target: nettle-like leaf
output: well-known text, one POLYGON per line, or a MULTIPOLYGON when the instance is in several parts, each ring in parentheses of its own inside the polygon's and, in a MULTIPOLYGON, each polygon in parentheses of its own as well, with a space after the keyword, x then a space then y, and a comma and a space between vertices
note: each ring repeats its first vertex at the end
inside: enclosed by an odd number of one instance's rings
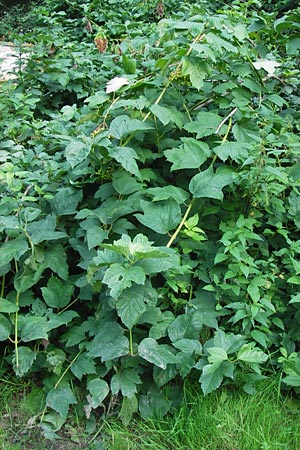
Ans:
POLYGON ((106 381, 98 378, 94 378, 94 379, 88 381, 87 386, 89 392, 91 397, 91 405, 94 409, 101 405, 103 401, 107 396, 110 390, 108 385, 106 381))
POLYGON ((254 347, 256 343, 250 343, 248 344, 244 344, 239 351, 237 356, 238 360, 251 364, 252 363, 263 363, 263 362, 267 361, 268 357, 263 351, 259 349, 254 347))
POLYGON ((180 207, 175 200, 170 199, 164 202, 157 203, 153 203, 147 202, 143 200, 140 203, 144 214, 135 214, 135 216, 142 224, 160 234, 167 234, 171 230, 175 228, 179 224, 181 217, 181 212, 180 207))
POLYGON ((18 353, 18 358, 17 360, 16 353, 17 352, 14 352, 12 360, 13 368, 15 372, 16 375, 20 377, 24 376, 31 368, 37 356, 37 352, 35 352, 28 347, 20 346, 19 346, 17 351, 18 353))
POLYGON ((144 338, 138 347, 138 353, 142 358, 155 365, 165 370, 168 364, 177 364, 177 359, 175 354, 171 352, 171 347, 165 344, 159 345, 155 339, 149 338, 144 338))
POLYGON ((164 126, 168 125, 171 122, 176 124, 179 129, 181 129, 183 125, 184 121, 184 117, 182 113, 171 107, 164 107, 160 105, 156 104, 155 104, 150 107, 150 111, 152 112, 155 117, 157 117, 164 126))
POLYGON ((230 184, 234 179, 234 171, 230 167, 224 166, 218 168, 215 173, 212 167, 211 167, 193 177, 189 185, 189 188, 194 198, 212 198, 220 200, 223 200, 224 196, 222 189, 226 186, 230 184))
POLYGON ((63 325, 68 325, 75 318, 79 316, 77 312, 70 310, 65 311, 58 314, 55 313, 50 310, 47 314, 49 320, 48 321, 48 329, 49 331, 53 329, 57 328, 63 325))
POLYGON ((86 331, 84 327, 80 325, 79 326, 75 325, 74 325, 69 329, 61 336, 61 340, 65 343, 66 347, 71 347, 78 344, 84 340, 85 340, 85 335, 86 331))
POLYGON ((222 38, 216 34, 212 32, 210 32, 205 35, 206 42, 207 41, 214 50, 216 50, 223 55, 224 55, 224 50, 228 51, 229 52, 237 53, 238 51, 237 47, 226 40, 222 38))
POLYGON ((66 253, 63 246, 58 244, 52 244, 51 247, 45 248, 43 249, 44 258, 48 268, 49 268, 58 275, 61 279, 66 280, 68 277, 68 269, 67 258, 66 253))
POLYGON ((47 339, 48 337, 49 325, 46 317, 38 317, 32 316, 28 314, 26 317, 24 324, 21 330, 21 338, 23 342, 27 342, 39 339, 47 339))
POLYGON ((207 349, 207 350, 209 354, 208 359, 209 363, 213 364, 216 363, 221 363, 222 361, 226 361, 228 358, 228 356, 226 352, 223 348, 219 347, 211 347, 207 349))
POLYGON ((111 390, 113 395, 117 395, 120 390, 123 395, 128 398, 132 398, 137 392, 137 385, 142 384, 141 379, 137 372, 133 369, 125 369, 112 377, 111 382, 111 390))
POLYGON ((153 129, 154 128, 147 123, 137 119, 132 119, 126 115, 121 115, 116 118, 110 123, 109 132, 112 136, 118 139, 121 139, 131 133, 139 131, 144 131, 153 129))
POLYGON ((123 168, 130 173, 140 178, 140 174, 138 166, 135 160, 139 158, 136 152, 133 148, 127 147, 115 147, 111 149, 108 149, 108 152, 109 156, 113 158, 122 165, 123 168))
POLYGON ((0 314, 0 341, 6 341, 9 337, 11 333, 12 329, 12 325, 9 319, 2 314, 0 314))
POLYGON ((252 122, 246 119, 242 119, 235 123, 232 129, 233 134, 237 142, 240 142, 252 145, 253 145, 254 141, 255 143, 260 142, 261 138, 260 137, 260 131, 258 126, 256 122, 252 122))
POLYGON ((208 159, 211 154, 211 150, 210 150, 208 145, 204 142, 199 141, 193 138, 181 138, 183 145, 176 149, 168 150, 164 152, 168 161, 172 162, 171 170, 174 171, 174 170, 198 168, 208 159))
POLYGON ((230 157, 233 161, 238 162, 243 162, 248 158, 249 154, 249 150, 250 146, 246 144, 243 144, 239 142, 227 142, 213 148, 214 151, 223 162, 227 161, 230 157))
POLYGON ((70 368, 75 377, 81 380, 84 375, 91 374, 95 374, 96 372, 96 364, 94 360, 95 359, 90 358, 86 353, 83 353, 74 361, 70 368))
POLYGON ((182 75, 188 75, 190 79, 192 86, 199 90, 202 88, 205 78, 210 75, 212 69, 207 62, 202 59, 195 57, 182 57, 182 75))
POLYGON ((198 322, 194 320, 194 313, 190 312, 179 316, 172 322, 168 328, 168 334, 172 342, 176 342, 183 339, 196 339, 199 337, 199 333, 202 327, 202 322, 198 322))
POLYGON ((173 403, 165 397, 162 391, 155 387, 151 387, 146 395, 140 397, 139 406, 139 411, 141 415, 145 420, 150 418, 160 420, 168 413, 173 403))
POLYGON ((49 391, 46 398, 46 405, 56 411, 61 417, 65 419, 67 417, 69 406, 73 404, 78 404, 74 394, 71 389, 68 383, 64 385, 56 388, 49 391))
POLYGON ((56 215, 61 216, 69 215, 77 213, 77 207, 82 198, 83 194, 81 190, 77 190, 70 187, 65 187, 67 188, 62 188, 58 190, 53 199, 52 204, 53 209, 56 215))
POLYGON ((144 271, 140 266, 133 265, 126 267, 117 263, 113 264, 107 269, 103 278, 103 283, 108 285, 110 291, 110 295, 114 298, 118 298, 121 293, 127 288, 131 287, 133 283, 141 285, 145 283, 146 276, 144 271))
POLYGON ((125 396, 123 399, 122 404, 120 411, 119 416, 121 419, 123 424, 126 426, 129 424, 133 416, 138 410, 138 402, 137 397, 134 395, 129 398, 125 396))
MULTIPOLYGON (((133 262, 138 261, 143 259, 154 258, 164 258, 169 256, 169 250, 161 247, 156 247, 152 246, 153 242, 149 241, 145 235, 141 234, 136 235, 131 241, 130 236, 123 234, 120 239, 116 241, 112 244, 101 244, 101 248, 102 247, 113 250, 115 252, 119 253, 128 259, 133 262)), ((94 261, 97 262, 99 258, 94 258, 94 261)))
POLYGON ((20 257, 25 254, 29 247, 29 244, 26 238, 22 236, 19 236, 19 237, 9 240, 1 245, 0 250, 0 267, 3 266, 8 263, 13 259, 19 260, 20 257))
POLYGON ((235 334, 228 332, 226 333, 222 330, 217 330, 214 337, 213 342, 215 347, 223 349, 229 355, 237 352, 243 345, 245 341, 245 337, 243 335, 235 334))
MULTIPOLYGON (((192 133, 196 133, 196 138, 199 139, 203 137, 209 136, 216 133, 216 131, 222 121, 222 117, 217 114, 209 112, 198 112, 196 120, 186 124, 183 128, 192 133)), ((222 127, 220 131, 222 131, 222 127)))
POLYGON ((74 286, 70 283, 60 280, 53 275, 48 281, 47 286, 42 288, 43 297, 47 305, 53 308, 57 308, 59 309, 63 308, 68 305, 74 290, 74 286))
POLYGON ((66 145, 65 150, 65 156, 67 160, 71 167, 72 168, 73 168, 85 160, 89 156, 92 146, 92 142, 86 142, 83 140, 75 139, 71 139, 69 143, 66 145))
POLYGON ((122 321, 125 326, 130 329, 135 325, 136 325, 143 314, 146 310, 146 303, 150 304, 155 305, 157 300, 157 295, 155 290, 150 286, 137 286, 133 285, 132 287, 123 291, 118 298, 116 302, 116 307, 118 314, 122 321))
POLYGON ((171 185, 167 185, 169 186, 151 188, 147 189, 147 194, 152 195, 153 195, 153 197, 152 201, 161 201, 170 199, 174 199, 178 204, 182 204, 183 203, 188 199, 189 195, 184 189, 171 185))
POLYGON ((0 299, 0 313, 13 313, 18 311, 19 309, 20 308, 16 305, 5 299, 1 298, 0 299))
POLYGON ((124 332, 121 326, 115 322, 107 322, 105 323, 101 323, 99 330, 96 335, 91 342, 86 345, 88 351, 88 355, 93 358, 97 357, 101 357, 102 361, 107 361, 129 354, 129 343, 128 339, 124 336, 124 332))
POLYGON ((201 384, 202 390, 205 396, 210 393, 219 388, 222 382, 224 376, 231 377, 232 379, 234 370, 234 365, 226 361, 219 360, 211 364, 205 365, 202 371, 202 374, 199 380, 201 384))

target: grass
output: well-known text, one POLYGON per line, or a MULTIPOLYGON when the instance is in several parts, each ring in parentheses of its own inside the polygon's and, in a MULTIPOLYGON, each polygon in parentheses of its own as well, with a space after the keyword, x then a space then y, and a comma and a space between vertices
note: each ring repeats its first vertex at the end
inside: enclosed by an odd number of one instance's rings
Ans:
POLYGON ((197 384, 186 384, 183 405, 175 415, 159 421, 149 421, 136 420, 126 428, 116 419, 109 419, 104 425, 97 439, 93 439, 93 435, 88 435, 77 420, 70 421, 65 428, 62 439, 53 443, 44 439, 38 428, 28 425, 28 421, 40 407, 41 398, 38 390, 29 392, 29 385, 3 379, 0 395, 0 450, 59 450, 78 449, 101 450, 267 450, 300 450, 300 401, 288 396, 284 397, 278 395, 278 380, 274 379, 260 385, 257 392, 254 396, 228 389, 223 389, 204 398, 197 384))
POLYGON ((277 380, 267 382, 261 385, 259 391, 253 396, 223 389, 206 397, 200 394, 198 386, 188 386, 185 390, 185 403, 175 416, 166 420, 158 421, 134 422, 128 430, 114 422, 107 425, 107 431, 110 435, 109 450, 229 450, 284 450, 300 450, 300 415, 299 402, 289 397, 284 398, 278 397, 277 380))

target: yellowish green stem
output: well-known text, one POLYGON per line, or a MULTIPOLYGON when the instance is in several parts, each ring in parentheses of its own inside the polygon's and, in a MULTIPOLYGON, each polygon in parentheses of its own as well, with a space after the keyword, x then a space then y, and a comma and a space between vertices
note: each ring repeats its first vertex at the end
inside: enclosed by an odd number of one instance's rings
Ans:
POLYGON ((166 246, 166 247, 170 248, 173 242, 174 242, 182 228, 191 210, 194 200, 195 199, 192 199, 181 221, 173 235, 171 237, 169 241, 166 246))

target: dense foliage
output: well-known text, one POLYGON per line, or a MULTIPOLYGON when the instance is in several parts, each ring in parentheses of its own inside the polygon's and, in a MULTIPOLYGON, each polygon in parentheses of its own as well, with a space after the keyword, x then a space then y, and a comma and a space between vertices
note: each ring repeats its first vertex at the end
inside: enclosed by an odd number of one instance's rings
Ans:
POLYGON ((1 84, 1 183, 0 228, 2 243, 0 250, 0 338, 5 348, 2 371, 11 366, 17 375, 39 378, 46 401, 41 424, 50 439, 64 422, 71 406, 94 427, 95 411, 107 414, 116 409, 126 424, 137 410, 144 417, 161 417, 179 404, 182 378, 197 375, 204 394, 209 394, 223 383, 240 386, 253 393, 255 382, 275 371, 282 372, 282 387, 300 387, 299 322, 300 246, 299 89, 300 10, 294 10, 281 17, 253 8, 253 2, 234 3, 212 15, 207 2, 190 4, 171 2, 104 1, 68 2, 42 2, 31 17, 32 30, 15 35, 3 24, 2 34, 10 37, 20 49, 18 80, 1 84), (22 68, 22 51, 30 55, 26 66, 22 68))

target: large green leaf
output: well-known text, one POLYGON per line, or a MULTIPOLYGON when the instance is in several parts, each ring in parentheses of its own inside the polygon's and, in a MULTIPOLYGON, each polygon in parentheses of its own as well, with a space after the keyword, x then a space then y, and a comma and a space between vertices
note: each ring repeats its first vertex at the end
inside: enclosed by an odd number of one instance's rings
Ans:
POLYGON ((48 215, 46 218, 38 221, 32 222, 27 226, 27 231, 30 236, 33 243, 38 244, 44 241, 54 240, 63 238, 67 236, 66 232, 56 231, 56 218, 52 215, 48 215))
POLYGON ((219 347, 210 347, 206 350, 209 354, 208 358, 208 362, 212 364, 217 363, 221 363, 222 361, 226 361, 228 358, 228 356, 226 352, 223 348, 219 347))
POLYGON ((19 260, 20 257, 28 250, 29 246, 29 244, 26 238, 22 236, 17 237, 17 238, 9 240, 6 242, 1 244, 0 251, 0 267, 3 266, 8 263, 13 259, 19 260))
POLYGON ((0 314, 0 341, 6 341, 10 335, 12 330, 12 325, 9 319, 2 314, 0 314))
POLYGON ((218 348, 222 348, 227 354, 230 354, 235 353, 241 348, 245 341, 245 337, 244 336, 239 334, 235 334, 228 332, 225 333, 224 331, 220 329, 216 331, 214 338, 214 346, 218 348))
POLYGON ((22 270, 17 273, 14 279, 14 286, 16 290, 20 293, 24 292, 29 289, 37 283, 41 278, 44 271, 47 267, 47 263, 45 261, 38 264, 34 261, 34 257, 33 260, 34 266, 30 268, 30 265, 24 265, 22 270))
POLYGON ((76 404, 77 402, 73 392, 67 383, 66 385, 60 386, 49 391, 46 398, 46 405, 51 408, 55 410, 61 417, 66 418, 68 413, 69 407, 72 404, 76 404))
POLYGON ((109 156, 113 158, 122 165, 123 168, 128 172, 140 178, 140 174, 138 166, 135 160, 139 158, 136 152, 133 148, 127 147, 118 147, 118 146, 112 148, 108 150, 109 156))
POLYGON ((127 135, 137 131, 142 131, 152 129, 153 127, 146 123, 140 120, 136 119, 132 119, 126 115, 120 115, 111 121, 109 131, 112 136, 119 139, 127 135))
POLYGON ((137 181, 137 179, 127 172, 123 171, 118 171, 113 174, 113 181, 112 183, 115 190, 120 194, 124 195, 128 195, 141 189, 143 185, 137 181))
POLYGON ((68 329, 61 337, 61 341, 65 342, 66 347, 71 347, 81 342, 85 339, 85 335, 86 331, 84 327, 80 325, 74 325, 68 329))
POLYGON ((67 256, 65 250, 63 246, 58 244, 57 245, 50 243, 52 244, 48 248, 44 249, 44 255, 45 261, 48 267, 60 277, 61 279, 66 280, 68 277, 68 271, 67 256))
POLYGON ((199 141, 193 138, 181 138, 183 144, 178 148, 167 150, 164 153, 168 161, 172 162, 171 171, 183 169, 195 168, 199 168, 209 157, 211 155, 211 151, 207 143, 199 141))
POLYGON ((126 397, 131 398, 137 393, 137 385, 142 383, 141 379, 136 371, 132 369, 126 369, 114 375, 111 380, 111 390, 113 395, 117 395, 120 390, 122 395, 126 397))
POLYGON ((249 145, 244 143, 236 142, 227 142, 215 147, 214 151, 223 162, 224 162, 230 158, 236 162, 242 162, 246 160, 249 154, 249 145))
POLYGON ((136 325, 139 319, 145 311, 146 309, 145 299, 143 290, 140 290, 139 287, 134 285, 131 288, 124 290, 118 298, 116 304, 117 312, 123 323, 127 328, 132 329, 133 326, 136 325))
POLYGON ((195 199, 196 198, 212 198, 220 200, 223 200, 224 195, 222 189, 233 181, 234 177, 234 171, 229 167, 224 166, 218 168, 215 173, 212 167, 210 167, 204 171, 194 176, 189 184, 189 188, 195 199))
POLYGON ((218 51, 220 53, 224 56, 224 50, 226 50, 230 52, 237 53, 238 51, 238 47, 232 44, 226 40, 222 38, 216 34, 212 32, 208 32, 205 36, 206 41, 210 44, 214 51, 218 51))
POLYGON ((254 141, 256 143, 260 141, 260 137, 259 128, 256 122, 252 122, 246 119, 245 119, 238 122, 233 126, 232 130, 236 141, 243 143, 247 143, 253 145, 254 141))
POLYGON ((186 57, 186 56, 182 58, 182 75, 188 75, 193 86, 194 87, 199 90, 202 88, 204 80, 211 72, 211 68, 208 63, 199 58, 193 57, 186 57))
POLYGON ((12 360, 14 370, 17 376, 21 377, 23 376, 29 371, 33 364, 37 356, 37 352, 35 352, 28 347, 20 346, 18 348, 18 366, 17 363, 16 352, 14 352, 12 360))
POLYGON ((84 375, 91 374, 95 374, 96 372, 96 364, 94 360, 95 359, 90 358, 86 353, 82 353, 71 366, 71 370, 74 375, 80 380, 81 380, 84 375))
POLYGON ((145 283, 145 272, 141 267, 133 265, 126 267, 120 264, 116 263, 111 265, 106 271, 103 279, 103 283, 107 284, 110 289, 110 293, 112 297, 117 298, 125 289, 130 287, 134 283, 141 285, 145 283))
POLYGON ((123 397, 121 409, 119 415, 124 425, 127 426, 130 422, 134 413, 138 412, 138 401, 136 396, 133 396, 129 398, 127 397, 123 397))
POLYGON ((222 121, 222 117, 214 113, 208 112, 199 112, 196 120, 186 124, 184 127, 186 130, 192 133, 196 133, 197 139, 214 134, 222 121))
POLYGON ((77 213, 77 207, 82 198, 83 194, 81 190, 77 190, 71 187, 65 187, 58 190, 53 199, 52 202, 53 211, 59 216, 69 215, 77 213))
POLYGON ((175 109, 171 107, 164 107, 160 105, 156 104, 155 104, 150 107, 150 111, 157 117, 164 126, 168 125, 171 122, 175 123, 178 127, 179 128, 181 129, 183 124, 183 114, 175 109))
POLYGON ((176 355, 170 351, 171 347, 165 344, 159 345, 156 340, 150 338, 146 338, 141 341, 138 347, 138 352, 141 357, 151 363, 165 370, 168 364, 176 364, 177 360, 176 355))
POLYGON ((49 321, 48 322, 48 329, 49 331, 53 329, 57 328, 63 325, 68 325, 74 318, 79 316, 78 313, 72 310, 68 310, 61 313, 57 314, 51 311, 48 312, 49 321))
POLYGON ((181 212, 180 207, 175 200, 170 199, 166 201, 158 203, 152 203, 141 200, 141 206, 144 213, 143 215, 139 214, 135 214, 135 216, 142 224, 160 234, 167 234, 171 230, 175 228, 179 224, 181 217, 181 212))
POLYGON ((191 339, 183 338, 173 342, 173 346, 183 352, 188 354, 195 353, 200 355, 202 352, 202 346, 199 340, 200 339, 191 339))
POLYGON ((182 339, 196 339, 199 337, 199 333, 202 327, 202 322, 197 323, 193 318, 193 313, 189 313, 183 314, 177 317, 170 325, 168 329, 168 333, 171 341, 175 342, 182 339))
POLYGON ((25 322, 21 330, 21 338, 23 342, 27 342, 39 339, 48 339, 48 333, 49 329, 48 324, 46 317, 37 317, 27 314, 25 322))
POLYGON ((169 411, 171 407, 172 403, 170 400, 166 399, 161 390, 155 387, 151 387, 146 395, 141 396, 139 402, 139 411, 142 417, 145 419, 153 418, 151 419, 161 420, 169 411))
POLYGON ((109 387, 106 381, 103 380, 98 378, 94 378, 94 379, 88 381, 87 386, 89 393, 90 391, 91 399, 91 405, 94 409, 101 405, 103 401, 107 396, 109 392, 109 387))
POLYGON ((54 276, 53 276, 48 279, 47 287, 42 288, 43 297, 47 305, 51 307, 60 309, 65 307, 70 302, 72 294, 73 294, 74 286, 66 281, 61 280, 54 276))
POLYGON ((290 374, 284 377, 280 380, 289 386, 298 387, 300 386, 300 374, 292 370, 289 370, 290 374))
MULTIPOLYGON (((164 258, 169 256, 169 250, 165 248, 161 247, 153 247, 153 242, 149 241, 147 237, 142 234, 138 234, 131 240, 130 236, 122 233, 121 239, 113 242, 113 244, 101 244, 101 247, 105 248, 110 249, 124 256, 132 262, 138 261, 146 258, 164 258)), ((99 258, 94 258, 94 261, 97 262, 99 258)), ((114 262, 113 258, 110 262, 114 262)))
POLYGON ((66 145, 65 151, 65 155, 68 162, 72 168, 79 164, 87 158, 91 150, 91 142, 84 142, 83 140, 73 139, 75 138, 69 140, 71 141, 66 145))
POLYGON ((216 362, 212 364, 208 364, 204 366, 201 376, 199 380, 201 384, 202 392, 203 390, 204 395, 206 395, 215 390, 220 386, 223 379, 223 373, 221 365, 223 363, 217 362, 216 362))
POLYGON ((257 363, 262 363, 268 360, 268 355, 258 348, 254 347, 255 343, 250 343, 248 344, 244 344, 239 351, 237 356, 238 360, 251 364, 252 363, 256 364, 257 363))
POLYGON ((175 200, 178 204, 182 204, 183 203, 188 199, 189 195, 185 190, 179 187, 171 185, 167 185, 169 186, 159 187, 150 188, 147 190, 147 194, 153 195, 153 197, 152 201, 161 201, 171 199, 175 200))
POLYGON ((123 331, 120 325, 115 322, 108 322, 104 323, 101 323, 101 326, 95 337, 93 339, 86 347, 88 351, 89 357, 101 357, 102 361, 108 361, 118 357, 123 356, 129 353, 129 343, 128 339, 124 336, 123 331))
POLYGON ((0 313, 11 313, 15 312, 19 310, 19 307, 13 303, 3 298, 0 298, 0 313))

